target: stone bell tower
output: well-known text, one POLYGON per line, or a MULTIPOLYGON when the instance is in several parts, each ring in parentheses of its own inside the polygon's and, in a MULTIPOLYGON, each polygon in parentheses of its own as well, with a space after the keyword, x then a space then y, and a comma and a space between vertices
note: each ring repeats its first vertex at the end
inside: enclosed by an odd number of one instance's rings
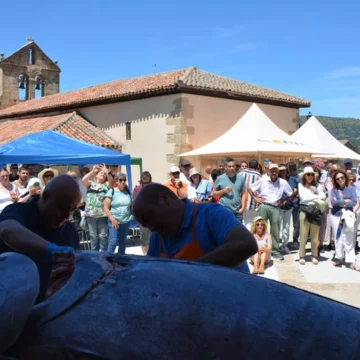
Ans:
POLYGON ((20 102, 58 93, 60 84, 60 73, 61 71, 56 62, 53 62, 39 47, 32 38, 28 38, 26 45, 14 53, 8 56, 0 52, 0 109, 8 107, 20 102))

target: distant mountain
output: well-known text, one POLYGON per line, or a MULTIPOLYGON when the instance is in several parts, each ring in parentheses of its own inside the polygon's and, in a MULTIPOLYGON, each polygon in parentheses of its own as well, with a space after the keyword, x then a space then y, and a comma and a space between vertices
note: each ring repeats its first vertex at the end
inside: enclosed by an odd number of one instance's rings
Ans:
MULTIPOLYGON (((360 150, 360 119, 352 118, 343 118, 320 116, 315 116, 320 122, 333 136, 339 140, 343 140, 345 139, 349 140, 352 144, 360 150)), ((303 125, 307 121, 306 116, 300 116, 300 124, 303 125)))

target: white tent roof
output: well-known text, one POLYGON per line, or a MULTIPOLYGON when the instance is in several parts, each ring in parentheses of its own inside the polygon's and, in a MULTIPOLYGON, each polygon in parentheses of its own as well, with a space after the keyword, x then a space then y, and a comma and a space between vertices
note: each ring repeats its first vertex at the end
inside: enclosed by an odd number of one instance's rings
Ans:
POLYGON ((213 141, 197 149, 180 155, 180 156, 217 155, 226 155, 247 154, 252 155, 261 153, 272 155, 280 155, 289 157, 294 156, 300 157, 315 153, 322 153, 322 149, 315 147, 311 147, 300 141, 296 141, 274 124, 270 118, 254 103, 250 108, 236 124, 225 133, 213 141))
POLYGON ((329 155, 314 154, 313 157, 329 158, 334 159, 342 159, 349 158, 355 160, 360 160, 360 155, 358 154, 339 142, 335 137, 331 135, 321 123, 317 120, 315 116, 313 116, 301 127, 291 136, 294 140, 299 141, 305 141, 310 144, 313 144, 317 147, 322 149, 321 154, 324 151, 330 153, 329 155))

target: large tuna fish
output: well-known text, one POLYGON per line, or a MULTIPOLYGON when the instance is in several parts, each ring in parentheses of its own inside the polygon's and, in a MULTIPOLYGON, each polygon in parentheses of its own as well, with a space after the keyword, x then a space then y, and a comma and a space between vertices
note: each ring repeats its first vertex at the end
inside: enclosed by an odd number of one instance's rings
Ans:
POLYGON ((99 253, 79 252, 75 270, 69 282, 53 296, 34 307, 21 337, 7 354, 17 359, 152 359, 181 360, 204 359, 302 359, 308 359, 359 359, 360 349, 360 310, 273 281, 228 269, 209 265, 179 261, 129 256, 102 258, 99 253))

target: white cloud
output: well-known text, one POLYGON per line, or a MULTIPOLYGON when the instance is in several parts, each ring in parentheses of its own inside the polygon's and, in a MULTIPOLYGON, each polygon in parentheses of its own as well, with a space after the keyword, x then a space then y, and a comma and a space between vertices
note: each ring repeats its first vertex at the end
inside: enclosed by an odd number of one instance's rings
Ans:
POLYGON ((216 39, 221 39, 230 38, 238 35, 244 31, 243 27, 239 26, 232 26, 230 27, 219 27, 215 29, 214 35, 216 39))
MULTIPOLYGON (((356 97, 350 97, 336 98, 332 98, 324 99, 316 101, 317 102, 329 103, 334 104, 360 104, 360 97, 356 97)), ((314 100, 313 102, 315 102, 314 100)))
POLYGON ((252 42, 246 42, 241 44, 236 45, 231 49, 230 49, 228 53, 231 54, 235 54, 239 53, 252 51, 256 49, 258 45, 252 42))
POLYGON ((342 78, 355 77, 360 76, 360 67, 340 67, 342 68, 335 69, 331 71, 326 73, 325 75, 330 78, 337 78, 335 79, 342 78))

